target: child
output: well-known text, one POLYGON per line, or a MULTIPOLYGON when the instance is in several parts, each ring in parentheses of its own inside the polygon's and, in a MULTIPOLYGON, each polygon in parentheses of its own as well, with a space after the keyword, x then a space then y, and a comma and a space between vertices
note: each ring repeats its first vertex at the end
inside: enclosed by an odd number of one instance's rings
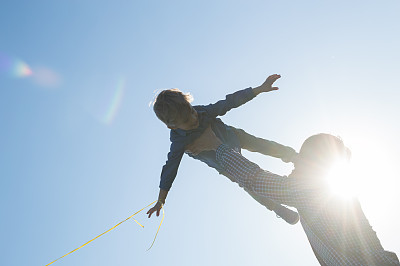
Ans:
MULTIPOLYGON (((233 108, 235 108, 251 100, 257 95, 263 92, 278 90, 278 88, 271 85, 281 76, 275 74, 268 77, 264 83, 260 86, 255 88, 248 88, 226 96, 225 100, 218 101, 217 103, 204 106, 200 105, 194 106, 191 105, 192 98, 190 94, 184 94, 177 89, 165 90, 160 93, 155 100, 153 108, 158 118, 171 130, 170 134, 171 146, 168 155, 168 159, 162 170, 158 203, 147 212, 151 218, 152 213, 156 211, 159 216, 160 209, 165 200, 175 178, 182 157, 185 152, 185 146, 191 143, 203 133, 206 128, 210 125, 217 137, 225 144, 235 149, 239 152, 241 148, 275 157, 280 158, 285 162, 291 162, 297 154, 292 148, 270 141, 255 137, 242 130, 224 124, 217 116, 221 116, 233 108)), ((289 223, 294 225, 300 219, 297 213, 265 198, 260 197, 247 191, 255 199, 289 223)), ((205 163, 209 166, 216 169, 219 173, 228 176, 222 169, 216 161, 216 155, 214 151, 204 151, 198 154, 194 153, 187 153, 188 155, 205 163)))

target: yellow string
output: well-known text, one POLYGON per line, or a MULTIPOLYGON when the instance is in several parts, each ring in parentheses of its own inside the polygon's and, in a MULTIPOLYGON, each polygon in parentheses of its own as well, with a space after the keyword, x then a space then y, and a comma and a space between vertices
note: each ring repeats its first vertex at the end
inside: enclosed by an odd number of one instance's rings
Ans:
MULTIPOLYGON (((80 249, 96 239, 114 229, 121 224, 126 221, 130 219, 137 214, 143 210, 158 201, 155 201, 151 203, 143 208, 132 215, 124 220, 120 222, 116 225, 108 230, 92 239, 84 244, 68 253, 57 259, 48 264, 44 265, 46 266, 50 265, 62 258, 80 249)), ((163 217, 160 224, 155 237, 151 246, 148 250, 152 247, 154 243, 164 218, 164 210, 162 207, 163 211, 163 217)), ((143 227, 141 224, 140 224, 135 220, 139 225, 143 227)))
POLYGON ((137 224, 143 228, 145 227, 141 224, 135 219, 134 220, 137 224))
POLYGON ((147 251, 151 249, 155 241, 159 231, 162 223, 163 223, 163 221, 165 214, 163 206, 163 204, 161 204, 161 207, 163 212, 163 216, 157 231, 153 241, 151 245, 147 250, 147 251))

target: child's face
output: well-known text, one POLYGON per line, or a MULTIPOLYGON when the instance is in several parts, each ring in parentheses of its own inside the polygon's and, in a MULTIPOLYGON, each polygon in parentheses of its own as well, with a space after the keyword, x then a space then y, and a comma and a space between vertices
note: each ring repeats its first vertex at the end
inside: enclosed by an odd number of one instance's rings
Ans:
POLYGON ((197 128, 199 125, 198 115, 196 111, 192 108, 190 113, 189 116, 185 117, 179 117, 174 121, 168 125, 166 126, 170 129, 174 129, 191 130, 197 128))

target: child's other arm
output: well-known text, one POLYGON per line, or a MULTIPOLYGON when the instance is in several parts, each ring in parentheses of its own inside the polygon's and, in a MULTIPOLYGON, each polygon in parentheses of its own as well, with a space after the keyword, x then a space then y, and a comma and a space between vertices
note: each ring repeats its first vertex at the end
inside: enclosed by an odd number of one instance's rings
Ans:
POLYGON ((255 88, 249 88, 235 92, 235 93, 227 95, 225 100, 221 100, 214 104, 210 104, 202 107, 212 116, 221 116, 226 114, 230 109, 236 108, 249 101, 259 94, 263 92, 267 92, 277 90, 279 89, 276 87, 272 87, 272 85, 276 80, 280 78, 280 75, 275 74, 268 77, 267 79, 262 85, 255 88))
POLYGON ((160 190, 158 200, 155 206, 150 209, 147 213, 149 218, 150 218, 153 212, 157 211, 156 215, 158 216, 161 208, 162 204, 164 204, 169 190, 170 189, 175 178, 176 177, 178 168, 184 152, 184 147, 182 143, 171 142, 170 152, 168 154, 168 159, 162 170, 160 184, 160 190))
POLYGON ((168 154, 168 159, 162 169, 160 180, 160 189, 163 189, 169 191, 174 181, 182 158, 184 153, 184 148, 175 150, 174 147, 174 143, 172 143, 171 146, 171 150, 168 154))

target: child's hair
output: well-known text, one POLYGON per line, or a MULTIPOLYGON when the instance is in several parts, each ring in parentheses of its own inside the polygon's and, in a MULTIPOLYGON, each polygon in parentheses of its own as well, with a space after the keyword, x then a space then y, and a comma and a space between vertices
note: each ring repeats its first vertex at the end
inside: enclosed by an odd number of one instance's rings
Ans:
POLYGON ((191 102, 193 101, 193 97, 188 93, 185 94, 178 89, 167 89, 169 90, 164 90, 159 93, 156 98, 153 104, 153 109, 157 117, 163 122, 167 125, 173 124, 176 120, 180 118, 184 120, 190 115, 192 109, 191 102))

